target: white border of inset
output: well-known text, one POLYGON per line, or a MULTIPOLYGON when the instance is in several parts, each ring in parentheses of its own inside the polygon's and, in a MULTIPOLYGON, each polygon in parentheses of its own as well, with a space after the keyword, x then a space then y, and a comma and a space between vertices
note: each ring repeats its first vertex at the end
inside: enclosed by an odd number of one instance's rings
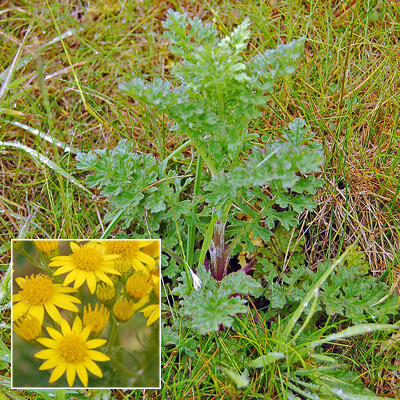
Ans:
MULTIPOLYGON (((158 390, 161 389, 162 378, 161 377, 161 348, 162 344, 161 331, 161 283, 162 279, 161 274, 161 239, 142 239, 137 238, 133 239, 11 239, 11 264, 14 265, 14 256, 13 252, 14 248, 14 242, 20 241, 31 242, 38 240, 44 240, 48 241, 52 240, 60 242, 69 242, 73 241, 77 242, 82 241, 135 241, 159 241, 159 273, 160 277, 159 284, 159 291, 160 295, 159 300, 159 308, 160 312, 159 325, 159 386, 157 387, 86 387, 82 386, 62 387, 55 386, 37 387, 13 387, 13 338, 14 334, 13 329, 13 308, 11 305, 11 369, 10 367, 11 375, 11 389, 27 390, 44 389, 69 389, 67 390, 76 389, 106 389, 141 390, 154 389, 158 390)), ((14 267, 11 270, 11 303, 13 297, 14 275, 14 267)))

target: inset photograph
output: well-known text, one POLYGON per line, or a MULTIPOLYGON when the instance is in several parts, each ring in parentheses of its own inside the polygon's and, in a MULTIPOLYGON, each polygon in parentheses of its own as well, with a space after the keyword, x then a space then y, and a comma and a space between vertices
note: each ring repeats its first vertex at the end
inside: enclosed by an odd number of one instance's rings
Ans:
POLYGON ((12 240, 13 269, 12 280, 12 365, 11 374, 12 388, 116 388, 132 389, 161 387, 160 283, 160 240, 12 240))

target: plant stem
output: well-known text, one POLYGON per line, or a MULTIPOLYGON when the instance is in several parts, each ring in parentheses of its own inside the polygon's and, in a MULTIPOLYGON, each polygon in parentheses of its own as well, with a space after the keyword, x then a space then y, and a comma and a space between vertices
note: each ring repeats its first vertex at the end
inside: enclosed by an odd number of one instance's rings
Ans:
POLYGON ((113 366, 118 370, 118 372, 122 373, 123 375, 131 377, 136 378, 138 377, 138 373, 136 371, 134 372, 125 368, 121 363, 114 358, 112 357, 110 357, 110 361, 113 366))
POLYGON ((116 339, 118 335, 119 328, 117 323, 114 318, 111 318, 111 331, 109 340, 107 348, 107 353, 110 355, 116 339))
POLYGON ((206 164, 212 175, 214 178, 218 173, 218 172, 214 162, 211 158, 208 157, 206 152, 202 147, 200 142, 192 135, 187 132, 188 135, 192 141, 192 142, 199 154, 202 158, 206 164))
POLYGON ((172 212, 175 225, 178 238, 179 245, 181 249, 183 260, 183 265, 186 273, 188 284, 191 292, 193 289, 193 287, 190 274, 189 272, 188 265, 183 246, 183 244, 179 229, 179 227, 176 216, 173 203, 172 200, 171 195, 169 195, 169 201, 171 206, 171 210, 172 212))
MULTIPOLYGON (((194 216, 188 229, 187 250, 186 252, 187 256, 187 261, 190 267, 193 263, 194 242, 195 240, 196 227, 195 223, 194 216)), ((193 197, 195 199, 199 192, 199 188, 201 179, 202 165, 202 159, 199 155, 197 162, 196 171, 196 175, 194 184, 193 197)), ((193 214, 197 214, 197 203, 195 202, 192 210, 193 214)))
POLYGON ((163 162, 166 163, 171 159, 181 152, 184 149, 193 141, 189 140, 184 143, 178 148, 175 150, 164 159, 163 162))
POLYGON ((211 273, 214 278, 219 281, 223 279, 226 274, 227 267, 230 256, 230 252, 225 252, 225 223, 219 220, 217 220, 215 224, 211 244, 209 249, 211 258, 211 273))
POLYGON ((159 153, 161 162, 163 159, 164 161, 164 141, 159 128, 157 121, 156 116, 154 112, 150 107, 146 107, 146 111, 149 117, 150 117, 150 121, 152 126, 153 133, 156 139, 156 143, 157 149, 159 153))
POLYGON ((23 247, 16 243, 14 249, 18 252, 31 261, 34 265, 36 267, 40 269, 48 274, 53 277, 54 272, 53 271, 46 263, 43 263, 39 262, 27 252, 25 250, 23 247))

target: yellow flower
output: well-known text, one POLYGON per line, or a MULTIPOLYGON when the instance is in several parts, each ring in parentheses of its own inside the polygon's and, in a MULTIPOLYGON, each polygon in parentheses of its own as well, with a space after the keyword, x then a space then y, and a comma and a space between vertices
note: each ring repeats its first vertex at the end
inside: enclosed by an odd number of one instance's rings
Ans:
POLYGON ((26 276, 25 278, 19 277, 16 278, 16 283, 20 286, 21 290, 17 294, 13 295, 13 302, 19 302, 13 305, 13 320, 16 320, 26 313, 33 315, 39 322, 41 326, 43 322, 45 310, 53 320, 60 324, 62 317, 57 307, 74 312, 80 311, 73 303, 81 304, 80 300, 64 293, 76 292, 75 289, 54 283, 52 277, 44 274, 32 274, 30 277, 26 276))
POLYGON ((65 319, 61 321, 61 332, 51 327, 46 328, 51 338, 43 338, 37 339, 38 342, 48 348, 35 354, 36 358, 47 360, 39 367, 39 370, 54 369, 50 377, 49 384, 58 380, 65 372, 69 386, 73 385, 77 374, 84 387, 88 386, 88 370, 95 375, 102 378, 102 372, 94 361, 110 361, 109 357, 98 351, 92 350, 106 343, 106 339, 99 339, 87 340, 91 332, 91 328, 88 326, 83 328, 80 318, 76 316, 72 329, 65 319))
POLYGON ((150 240, 111 240, 107 241, 101 241, 100 244, 106 249, 104 254, 116 254, 120 255, 122 260, 127 261, 131 264, 134 269, 138 271, 141 270, 146 272, 147 270, 143 263, 148 264, 149 267, 152 268, 156 265, 156 261, 150 256, 146 254, 142 251, 143 248, 151 245, 154 242, 150 240))
POLYGON ((124 298, 124 299, 118 301, 114 304, 113 308, 113 312, 116 319, 120 322, 125 322, 129 320, 134 314, 136 310, 135 304, 134 304, 133 300, 128 301, 128 300, 124 298))
POLYGON ((100 283, 97 287, 96 291, 96 295, 98 299, 101 303, 107 303, 112 301, 116 295, 115 285, 110 286, 110 285, 104 283, 100 283))
POLYGON ((35 339, 40 335, 41 331, 41 325, 37 319, 31 315, 27 314, 15 321, 13 325, 14 331, 16 333, 23 339, 27 341, 31 341, 35 339))
POLYGON ((159 284, 157 284, 153 287, 153 291, 155 295, 159 300, 160 297, 160 289, 159 284))
POLYGON ((95 292, 97 281, 102 281, 113 286, 112 280, 106 274, 112 274, 121 275, 118 271, 113 268, 114 260, 120 256, 113 254, 106 255, 102 249, 90 242, 82 246, 80 246, 71 241, 70 246, 73 254, 66 256, 58 256, 53 258, 49 266, 56 266, 60 267, 53 275, 58 275, 69 272, 64 281, 64 286, 74 281, 74 288, 78 288, 86 282, 92 295, 95 292))
POLYGON ((114 261, 114 268, 120 272, 122 274, 124 274, 130 271, 132 267, 130 261, 124 258, 119 258, 114 261))
POLYGON ((148 255, 149 255, 155 259, 159 258, 160 256, 160 245, 158 240, 154 240, 150 245, 143 248, 143 252, 148 255))
POLYGON ((146 324, 146 326, 148 326, 152 324, 157 320, 159 319, 160 315, 160 306, 157 304, 153 304, 155 305, 150 305, 145 308, 142 310, 141 311, 148 320, 146 324))
POLYGON ((140 271, 141 272, 136 272, 127 280, 126 284, 126 288, 128 293, 131 297, 136 299, 140 299, 148 294, 151 290, 153 286, 153 283, 150 276, 140 271))
POLYGON ((95 308, 92 311, 91 304, 84 307, 83 324, 91 327, 91 333, 99 333, 103 331, 107 324, 110 314, 110 312, 105 308, 103 304, 101 306, 99 310, 99 304, 96 304, 95 308))
POLYGON ((152 281, 154 286, 160 285, 159 284, 160 280, 160 275, 159 270, 160 269, 156 268, 150 271, 151 282, 152 281))
POLYGON ((38 250, 45 254, 54 252, 55 251, 59 248, 58 245, 58 241, 56 240, 34 240, 34 243, 38 250))

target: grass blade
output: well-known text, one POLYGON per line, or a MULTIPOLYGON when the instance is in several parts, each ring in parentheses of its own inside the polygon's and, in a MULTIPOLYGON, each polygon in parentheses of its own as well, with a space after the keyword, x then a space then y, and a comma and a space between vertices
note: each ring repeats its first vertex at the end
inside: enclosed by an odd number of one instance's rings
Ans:
POLYGON ((31 156, 34 160, 36 162, 40 164, 44 164, 53 170, 61 175, 69 181, 87 193, 91 195, 93 194, 77 180, 71 175, 62 168, 45 156, 35 150, 16 141, 14 142, 4 142, 0 141, 0 146, 11 147, 23 150, 31 156))
POLYGON ((4 121, 23 129, 59 147, 65 151, 63 152, 70 152, 76 155, 80 152, 54 137, 53 136, 40 131, 37 129, 24 124, 17 121, 4 121))
POLYGON ((371 333, 380 330, 395 330, 400 328, 400 325, 384 324, 373 323, 369 324, 361 324, 349 327, 339 332, 329 335, 322 339, 310 343, 307 347, 315 347, 325 343, 339 340, 358 335, 362 335, 367 333, 371 333))
POLYGON ((14 58, 12 63, 8 69, 5 75, 4 80, 0 89, 0 102, 2 101, 8 90, 9 83, 10 83, 13 77, 15 71, 17 67, 18 62, 20 58, 27 39, 31 31, 32 23, 33 25, 33 20, 32 20, 26 32, 22 42, 18 49, 18 50, 14 58))

